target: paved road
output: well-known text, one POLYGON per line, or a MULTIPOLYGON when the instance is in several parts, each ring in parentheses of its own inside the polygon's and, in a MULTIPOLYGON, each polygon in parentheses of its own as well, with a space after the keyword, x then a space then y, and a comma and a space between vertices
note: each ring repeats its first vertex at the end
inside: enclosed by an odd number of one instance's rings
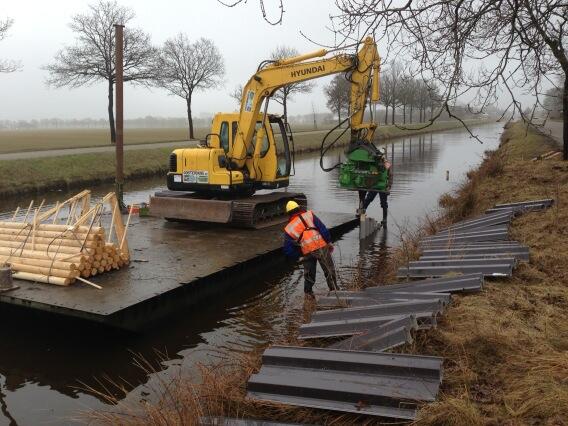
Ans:
POLYGON ((546 123, 545 127, 545 131, 547 131, 551 137, 557 141, 560 147, 564 146, 563 145, 563 122, 561 121, 554 121, 548 120, 546 123))
MULTIPOLYGON (((101 153, 114 152, 116 147, 109 145, 107 146, 76 148, 32 151, 0 154, 0 160, 12 160, 36 158, 54 157, 80 154, 101 153)), ((141 144, 134 144, 124 145, 124 151, 168 147, 176 148, 195 145, 198 141, 181 141, 179 142, 165 142, 141 144)))

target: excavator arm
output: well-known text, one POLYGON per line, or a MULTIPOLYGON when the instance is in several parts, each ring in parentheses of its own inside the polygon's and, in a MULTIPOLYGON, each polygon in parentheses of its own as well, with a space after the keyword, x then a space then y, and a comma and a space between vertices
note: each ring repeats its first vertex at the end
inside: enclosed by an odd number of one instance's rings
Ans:
POLYGON ((364 40, 362 47, 356 55, 339 54, 328 58, 311 61, 309 59, 326 56, 328 51, 323 49, 307 54, 273 62, 257 71, 251 78, 243 89, 243 95, 240 108, 237 133, 233 145, 231 159, 240 169, 245 165, 247 154, 250 150, 256 126, 263 103, 279 89, 287 85, 310 80, 348 71, 351 84, 350 103, 350 125, 352 133, 352 140, 357 138, 372 141, 377 123, 364 123, 364 113, 368 98, 373 102, 379 102, 379 85, 380 59, 375 42, 369 37, 364 40))

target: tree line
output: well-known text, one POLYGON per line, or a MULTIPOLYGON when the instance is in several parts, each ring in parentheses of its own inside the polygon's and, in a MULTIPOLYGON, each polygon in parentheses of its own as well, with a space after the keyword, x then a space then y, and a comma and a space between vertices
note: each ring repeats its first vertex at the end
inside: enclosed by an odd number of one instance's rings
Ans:
MULTIPOLYGON (((124 25, 124 82, 150 87, 159 87, 184 100, 187 113, 188 137, 194 139, 194 120, 192 108, 193 97, 196 92, 222 86, 225 73, 224 59, 214 42, 203 37, 191 42, 186 34, 180 33, 165 41, 161 47, 154 46, 148 33, 132 25, 136 15, 132 9, 120 5, 114 0, 100 0, 90 5, 87 12, 73 15, 69 25, 75 36, 75 43, 64 47, 57 52, 53 61, 42 68, 48 72, 47 85, 58 88, 67 87, 76 88, 100 82, 106 82, 108 100, 107 104, 108 124, 112 143, 116 142, 116 133, 114 115, 114 88, 116 83, 115 62, 115 24, 124 25)), ((287 107, 288 101, 297 93, 306 93, 313 89, 314 83, 299 83, 284 87, 273 96, 274 100, 283 106, 285 121, 288 114, 287 107)), ((280 45, 271 53, 271 61, 298 54, 296 49, 280 45)), ((0 61, 0 72, 13 72, 19 68, 19 63, 12 61, 0 61)), ((14 21, 8 19, 0 22, 0 41, 4 38, 14 21)), ((33 121, 18 120, 18 126, 25 128, 33 127, 40 124, 33 121)), ((13 126, 14 122, 6 123, 6 127, 13 126)))
MULTIPOLYGON (((441 92, 436 84, 410 75, 404 72, 404 66, 400 61, 396 61, 385 67, 385 71, 380 76, 380 99, 379 103, 384 114, 382 120, 385 125, 397 122, 404 124, 416 122, 422 123, 433 119, 442 105, 442 96, 441 92)), ((347 119, 349 114, 350 83, 344 75, 340 74, 334 76, 330 83, 323 88, 327 101, 327 106, 336 116, 339 123, 347 119)), ((476 114, 457 104, 450 107, 451 114, 456 114, 461 118, 488 115, 484 113, 476 114)), ((495 114, 499 111, 495 108, 488 107, 487 112, 495 114)), ((449 117, 447 113, 441 113, 444 118, 449 117)))

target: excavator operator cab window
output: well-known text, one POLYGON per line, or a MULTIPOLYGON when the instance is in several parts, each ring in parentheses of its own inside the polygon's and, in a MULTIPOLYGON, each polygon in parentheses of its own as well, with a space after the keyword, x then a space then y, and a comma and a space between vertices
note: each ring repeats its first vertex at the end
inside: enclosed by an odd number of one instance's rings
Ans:
POLYGON ((253 155, 256 147, 258 134, 258 129, 262 129, 262 134, 263 136, 261 148, 259 154, 261 158, 266 155, 270 147, 268 136, 265 129, 263 129, 263 125, 261 121, 258 121, 255 126, 255 130, 252 138, 251 145, 248 151, 248 155, 251 156, 253 155))
POLYGON ((270 122, 272 129, 276 151, 277 163, 277 176, 280 177, 289 176, 291 167, 291 158, 288 139, 283 122, 280 118, 271 117, 270 122))
POLYGON ((229 127, 228 122, 225 121, 221 123, 220 130, 220 147, 224 149, 225 153, 229 151, 229 127))

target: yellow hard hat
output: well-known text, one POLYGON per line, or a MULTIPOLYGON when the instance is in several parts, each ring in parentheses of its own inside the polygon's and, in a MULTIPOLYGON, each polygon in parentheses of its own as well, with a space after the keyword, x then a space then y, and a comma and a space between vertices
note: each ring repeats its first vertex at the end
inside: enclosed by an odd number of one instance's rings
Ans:
POLYGON ((298 203, 294 201, 290 200, 292 201, 288 201, 286 205, 286 212, 289 213, 294 210, 299 208, 300 207, 298 203))

